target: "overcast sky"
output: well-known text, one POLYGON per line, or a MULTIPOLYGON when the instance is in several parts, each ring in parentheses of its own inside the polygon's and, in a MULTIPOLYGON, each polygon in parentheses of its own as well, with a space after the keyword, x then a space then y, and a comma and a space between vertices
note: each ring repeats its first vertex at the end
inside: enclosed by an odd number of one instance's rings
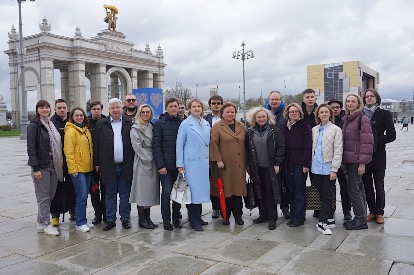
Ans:
MULTIPOLYGON (((240 85, 242 91, 242 61, 233 59, 231 53, 241 49, 241 42, 245 41, 247 50, 253 50, 255 58, 245 61, 246 81, 246 98, 260 96, 261 90, 265 96, 269 91, 277 89, 286 94, 296 94, 306 88, 306 66, 311 64, 334 63, 357 60, 380 72, 379 92, 383 98, 412 99, 414 88, 414 26, 412 18, 414 13, 414 0, 395 0, 367 1, 353 0, 344 1, 330 0, 297 1, 267 0, 211 0, 207 1, 189 0, 161 0, 144 1, 122 0, 37 0, 33 2, 27 1, 22 4, 24 36, 40 33, 38 25, 45 15, 52 27, 51 33, 65 36, 74 37, 75 27, 80 27, 84 38, 91 38, 108 26, 103 21, 105 14, 103 4, 112 4, 119 9, 117 30, 125 34, 127 40, 134 43, 136 49, 144 50, 147 42, 154 54, 159 43, 164 50, 165 74, 165 88, 174 86, 177 79, 195 95, 197 83, 199 98, 208 100, 210 89, 218 85, 220 94, 227 98, 238 98, 240 85)), ((0 43, 2 51, 8 48, 8 32, 13 24, 18 30, 18 0, 0 0, 0 7, 2 11, 0 43)), ((0 92, 10 110, 10 100, 8 58, 3 52, 0 56, 0 92)))

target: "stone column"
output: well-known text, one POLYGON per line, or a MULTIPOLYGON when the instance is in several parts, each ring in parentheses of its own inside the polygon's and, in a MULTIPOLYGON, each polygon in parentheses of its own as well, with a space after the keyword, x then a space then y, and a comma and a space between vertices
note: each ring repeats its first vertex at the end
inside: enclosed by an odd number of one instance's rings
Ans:
POLYGON ((164 86, 164 76, 165 75, 158 73, 153 75, 154 79, 153 84, 154 82, 154 88, 157 88, 162 89, 164 86))
POLYGON ((52 112, 52 114, 54 109, 55 95, 54 75, 54 71, 53 60, 51 59, 41 59, 40 61, 41 75, 41 79, 40 88, 42 92, 42 97, 50 103, 52 112))
POLYGON ((96 64, 95 67, 94 88, 93 90, 92 87, 92 82, 91 85, 91 101, 94 101, 99 100, 103 105, 103 110, 102 110, 105 115, 108 115, 108 89, 106 75, 106 65, 104 64, 96 64))
POLYGON ((153 88, 153 75, 151 72, 147 71, 139 71, 138 76, 139 88, 153 88))
POLYGON ((65 101, 69 102, 69 74, 67 70, 60 70, 61 80, 61 98, 67 100, 65 101))
POLYGON ((138 70, 136 69, 131 69, 131 77, 132 85, 132 89, 137 89, 138 87, 138 70))
POLYGON ((76 107, 80 107, 84 109, 86 108, 86 96, 85 73, 85 63, 81 61, 73 61, 75 62, 70 62, 69 67, 69 94, 71 105, 70 103, 70 108, 76 107), (73 97, 73 102, 72 100, 73 97))
POLYGON ((117 76, 112 76, 111 74, 110 78, 111 82, 111 98, 118 98, 120 97, 119 92, 119 85, 118 81, 119 81, 117 76))
POLYGON ((19 103, 19 94, 18 85, 18 64, 9 63, 10 86, 11 99, 12 119, 15 124, 16 128, 20 128, 20 114, 19 110, 21 109, 19 103))

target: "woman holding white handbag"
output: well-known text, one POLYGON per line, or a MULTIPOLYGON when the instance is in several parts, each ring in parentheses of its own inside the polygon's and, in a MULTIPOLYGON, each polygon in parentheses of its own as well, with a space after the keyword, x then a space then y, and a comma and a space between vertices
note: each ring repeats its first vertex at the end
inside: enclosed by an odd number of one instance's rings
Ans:
POLYGON ((176 146, 177 166, 179 172, 184 173, 186 182, 190 186, 192 203, 186 205, 189 215, 189 220, 191 227, 198 231, 203 231, 202 225, 208 224, 201 219, 201 204, 210 202, 209 164, 210 124, 202 118, 203 110, 203 103, 198 99, 194 99, 188 102, 189 116, 181 124, 178 131, 176 146))

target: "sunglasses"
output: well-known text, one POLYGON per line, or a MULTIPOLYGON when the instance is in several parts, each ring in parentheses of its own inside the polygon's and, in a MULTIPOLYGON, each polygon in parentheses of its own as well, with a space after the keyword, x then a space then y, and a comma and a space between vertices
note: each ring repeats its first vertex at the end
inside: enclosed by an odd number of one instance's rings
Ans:
POLYGON ((222 103, 220 102, 211 102, 211 105, 222 105, 222 103))
POLYGON ((126 99, 126 101, 129 103, 134 102, 137 100, 135 99, 126 99))

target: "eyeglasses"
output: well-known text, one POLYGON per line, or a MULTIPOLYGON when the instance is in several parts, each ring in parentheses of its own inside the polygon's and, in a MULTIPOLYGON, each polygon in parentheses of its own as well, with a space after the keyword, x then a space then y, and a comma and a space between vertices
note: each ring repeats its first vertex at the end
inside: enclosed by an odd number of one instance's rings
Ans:
POLYGON ((374 98, 376 96, 374 95, 366 95, 365 98, 372 98, 370 97, 374 98))
POLYGON ((222 105, 222 103, 220 102, 211 102, 211 105, 222 105))
POLYGON ((300 112, 297 110, 293 110, 288 112, 291 114, 296 114, 300 112))
POLYGON ((126 101, 129 103, 134 102, 137 100, 135 99, 126 99, 126 101))
POLYGON ((340 106, 331 106, 331 109, 340 109, 340 106))
POLYGON ((139 113, 144 114, 151 114, 151 111, 142 111, 139 113))

